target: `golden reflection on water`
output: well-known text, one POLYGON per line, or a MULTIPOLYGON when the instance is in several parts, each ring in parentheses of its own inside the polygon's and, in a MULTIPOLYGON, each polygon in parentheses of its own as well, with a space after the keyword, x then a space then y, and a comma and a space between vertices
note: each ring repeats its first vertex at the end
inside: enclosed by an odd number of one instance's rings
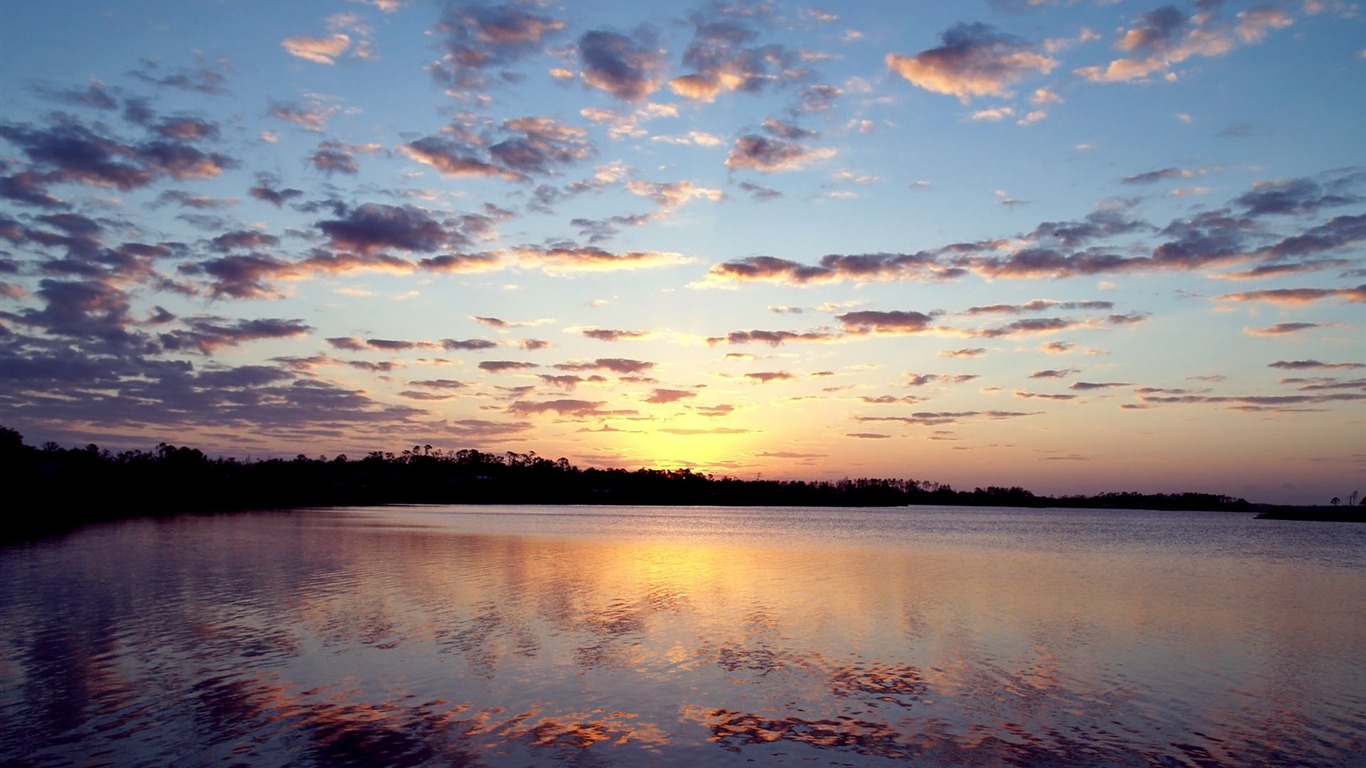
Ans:
POLYGON ((106 526, 0 558, 6 588, 0 634, 12 661, 0 664, 0 712, 33 738, 3 737, 0 760, 81 765, 88 755, 108 755, 111 762, 400 765, 655 764, 838 763, 1174 765, 1339 764, 1366 750, 1366 688, 1357 656, 1366 603, 1362 568, 1295 558, 1192 556, 1190 547, 985 546, 938 534, 831 538, 815 517, 805 532, 757 536, 669 531, 625 535, 610 519, 575 533, 546 532, 537 520, 479 519, 391 511, 228 516, 106 526))

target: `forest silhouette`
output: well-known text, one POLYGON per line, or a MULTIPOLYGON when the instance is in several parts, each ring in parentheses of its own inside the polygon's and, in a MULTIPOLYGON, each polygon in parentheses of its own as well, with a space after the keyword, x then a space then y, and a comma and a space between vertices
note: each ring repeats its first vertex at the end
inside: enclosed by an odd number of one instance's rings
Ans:
MULTIPOLYGON (((10 506, 0 540, 11 541, 50 535, 94 522, 137 516, 261 509, 398 504, 720 505, 822 506, 837 507, 929 505, 1151 509, 1157 510, 1262 511, 1265 517, 1324 517, 1268 506, 1221 494, 1112 492, 1089 496, 1040 496, 1018 486, 958 490, 941 483, 903 479, 867 478, 816 481, 745 479, 697 473, 687 469, 580 469, 563 458, 552 460, 529 453, 492 453, 469 449, 446 451, 424 444, 396 453, 376 451, 356 460, 345 455, 244 460, 208 457, 200 449, 161 443, 153 450, 114 453, 92 444, 70 449, 51 442, 38 447, 27 445, 18 431, 0 426, 0 463, 12 477, 13 497, 32 501, 10 506)), ((1361 519, 1361 511, 1348 508, 1327 516, 1333 519, 1361 519)))

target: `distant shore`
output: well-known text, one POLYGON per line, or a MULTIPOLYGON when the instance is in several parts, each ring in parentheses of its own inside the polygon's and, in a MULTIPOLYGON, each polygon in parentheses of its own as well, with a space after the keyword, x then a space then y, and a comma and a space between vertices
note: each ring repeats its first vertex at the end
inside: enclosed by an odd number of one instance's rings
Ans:
POLYGON ((1251 504, 1251 511, 1256 512, 1256 519, 1349 522, 1366 522, 1366 507, 1341 505, 1337 506, 1324 505, 1306 506, 1260 504, 1251 504))
POLYGON ((0 543, 40 538, 101 521, 185 513, 400 504, 510 504, 722 506, 893 507, 931 505, 1212 511, 1254 513, 1261 519, 1366 521, 1366 508, 1252 504, 1241 498, 1201 492, 1163 493, 1110 492, 1093 495, 1042 497, 1020 487, 987 486, 963 491, 937 482, 906 479, 864 478, 821 481, 742 480, 693 472, 689 469, 579 469, 564 459, 550 460, 532 453, 490 453, 474 450, 444 451, 421 445, 397 454, 376 451, 356 460, 345 456, 244 461, 228 458, 211 459, 197 449, 160 443, 153 451, 110 452, 95 445, 67 449, 50 442, 40 447, 26 445, 18 431, 0 427, 0 462, 11 478, 11 497, 37 500, 27 506, 13 502, 0 520, 0 543))

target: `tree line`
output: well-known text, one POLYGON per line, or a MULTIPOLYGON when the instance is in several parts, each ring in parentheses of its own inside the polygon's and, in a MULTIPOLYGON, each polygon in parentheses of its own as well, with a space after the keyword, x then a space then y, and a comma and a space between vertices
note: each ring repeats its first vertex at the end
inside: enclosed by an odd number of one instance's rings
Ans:
POLYGON ((493 453, 467 449, 448 452, 425 444, 396 453, 375 451, 355 460, 345 455, 244 460, 208 457, 200 449, 161 443, 153 450, 112 452, 91 444, 67 449, 50 442, 38 447, 27 445, 18 431, 0 426, 0 464, 10 476, 11 498, 0 538, 11 540, 65 530, 90 522, 141 515, 261 509, 415 503, 446 504, 569 504, 858 506, 950 505, 1248 511, 1247 500, 1209 493, 1147 494, 1129 492, 1057 497, 1038 496, 1022 487, 991 487, 960 491, 945 484, 907 479, 773 480, 720 477, 684 470, 579 468, 562 458, 551 460, 531 453, 493 453))

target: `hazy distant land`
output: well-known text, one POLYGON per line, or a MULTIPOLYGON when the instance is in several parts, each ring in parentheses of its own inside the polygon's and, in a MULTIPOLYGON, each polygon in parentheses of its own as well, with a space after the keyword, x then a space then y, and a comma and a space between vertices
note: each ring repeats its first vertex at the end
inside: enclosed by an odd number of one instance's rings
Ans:
POLYGON ((531 453, 490 453, 473 450, 444 451, 425 445, 395 453, 375 451, 357 460, 346 456, 242 461, 231 458, 211 459, 198 449, 161 443, 153 451, 127 451, 116 454, 92 444, 78 448, 26 445, 20 432, 0 426, 0 459, 25 497, 43 500, 37 508, 11 507, 0 540, 18 540, 64 531, 87 523, 132 516, 256 509, 397 504, 491 504, 809 506, 843 507, 929 505, 1097 508, 1252 512, 1269 519, 1366 521, 1366 505, 1357 505, 1356 494, 1334 506, 1293 506, 1258 504, 1226 495, 1196 492, 1162 493, 1110 492, 1094 495, 1040 496, 1020 487, 991 487, 960 490, 932 481, 872 478, 814 481, 746 480, 695 473, 688 469, 579 469, 564 459, 550 460, 531 453))

